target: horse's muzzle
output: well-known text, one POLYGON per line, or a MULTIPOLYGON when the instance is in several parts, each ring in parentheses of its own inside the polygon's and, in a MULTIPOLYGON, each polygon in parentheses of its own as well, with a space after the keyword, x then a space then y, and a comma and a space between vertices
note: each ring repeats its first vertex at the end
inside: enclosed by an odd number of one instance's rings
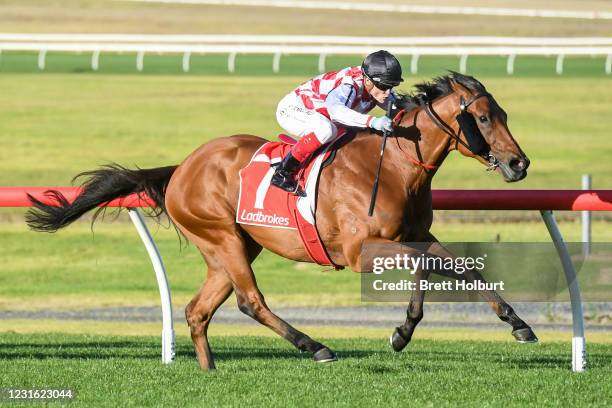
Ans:
POLYGON ((530 164, 530 160, 525 156, 521 157, 515 157, 511 158, 508 162, 500 161, 498 168, 502 174, 506 182, 515 182, 524 179, 527 175, 527 170, 530 164))

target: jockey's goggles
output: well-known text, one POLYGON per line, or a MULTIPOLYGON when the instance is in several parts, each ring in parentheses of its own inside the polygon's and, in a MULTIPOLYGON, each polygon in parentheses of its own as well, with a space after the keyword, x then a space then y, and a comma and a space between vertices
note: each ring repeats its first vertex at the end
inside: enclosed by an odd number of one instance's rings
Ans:
POLYGON ((373 81, 373 82, 376 87, 377 88, 382 91, 386 91, 391 89, 395 86, 393 85, 383 84, 379 82, 380 83, 377 83, 373 81))
POLYGON ((382 81, 373 79, 366 75, 365 75, 374 85, 377 88, 382 91, 386 91, 389 90, 398 85, 399 84, 395 84, 383 83, 382 81))

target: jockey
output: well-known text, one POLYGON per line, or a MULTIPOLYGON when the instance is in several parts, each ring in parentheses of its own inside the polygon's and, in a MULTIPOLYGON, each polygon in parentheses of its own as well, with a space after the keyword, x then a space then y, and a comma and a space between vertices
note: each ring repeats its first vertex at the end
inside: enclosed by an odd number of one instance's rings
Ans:
POLYGON ((270 183, 288 192, 304 195, 298 189, 295 174, 301 165, 307 162, 310 157, 319 147, 335 138, 338 131, 338 126, 364 128, 370 128, 380 131, 392 131, 392 120, 386 116, 376 117, 366 114, 376 106, 385 109, 387 103, 395 96, 391 89, 403 82, 400 62, 388 51, 380 50, 367 56, 361 66, 349 67, 320 75, 302 84, 280 101, 276 113, 279 124, 290 134, 300 138, 276 168, 270 183))

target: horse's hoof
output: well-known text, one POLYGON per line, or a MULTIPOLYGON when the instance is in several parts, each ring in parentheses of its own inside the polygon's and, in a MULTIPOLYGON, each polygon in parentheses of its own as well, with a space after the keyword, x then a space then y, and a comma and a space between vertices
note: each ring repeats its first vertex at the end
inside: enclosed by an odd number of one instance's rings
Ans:
POLYGON ((323 347, 323 348, 314 353, 313 358, 316 362, 320 363, 324 363, 337 361, 337 357, 335 353, 327 347, 323 347))
POLYGON ((526 328, 518 329, 513 331, 512 334, 519 343, 535 343, 539 342, 537 337, 530 327, 524 327, 526 328))
POLYGON ((401 352, 407 345, 410 341, 410 338, 407 337, 406 334, 402 334, 402 330, 398 326, 390 337, 390 343, 392 347, 395 352, 401 352))

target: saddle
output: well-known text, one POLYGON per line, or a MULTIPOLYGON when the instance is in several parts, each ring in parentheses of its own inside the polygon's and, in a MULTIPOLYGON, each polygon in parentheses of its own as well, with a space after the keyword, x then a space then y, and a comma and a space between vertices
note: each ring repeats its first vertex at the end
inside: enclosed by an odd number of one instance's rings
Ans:
MULTIPOLYGON (((333 143, 323 146, 315 153, 309 163, 296 174, 299 186, 306 192, 306 197, 301 197, 270 186, 270 181, 274 172, 274 164, 279 163, 297 141, 288 135, 279 135, 279 142, 266 142, 254 153, 249 163, 239 172, 240 180, 240 189, 238 201, 236 219, 237 223, 271 228, 294 229, 298 231, 307 252, 313 261, 323 265, 332 265, 336 268, 341 269, 331 261, 316 229, 316 211, 318 180, 321 170, 332 162, 335 156, 335 151, 344 143, 337 145, 333 143)), ((345 137, 336 139, 337 142, 345 137)))

